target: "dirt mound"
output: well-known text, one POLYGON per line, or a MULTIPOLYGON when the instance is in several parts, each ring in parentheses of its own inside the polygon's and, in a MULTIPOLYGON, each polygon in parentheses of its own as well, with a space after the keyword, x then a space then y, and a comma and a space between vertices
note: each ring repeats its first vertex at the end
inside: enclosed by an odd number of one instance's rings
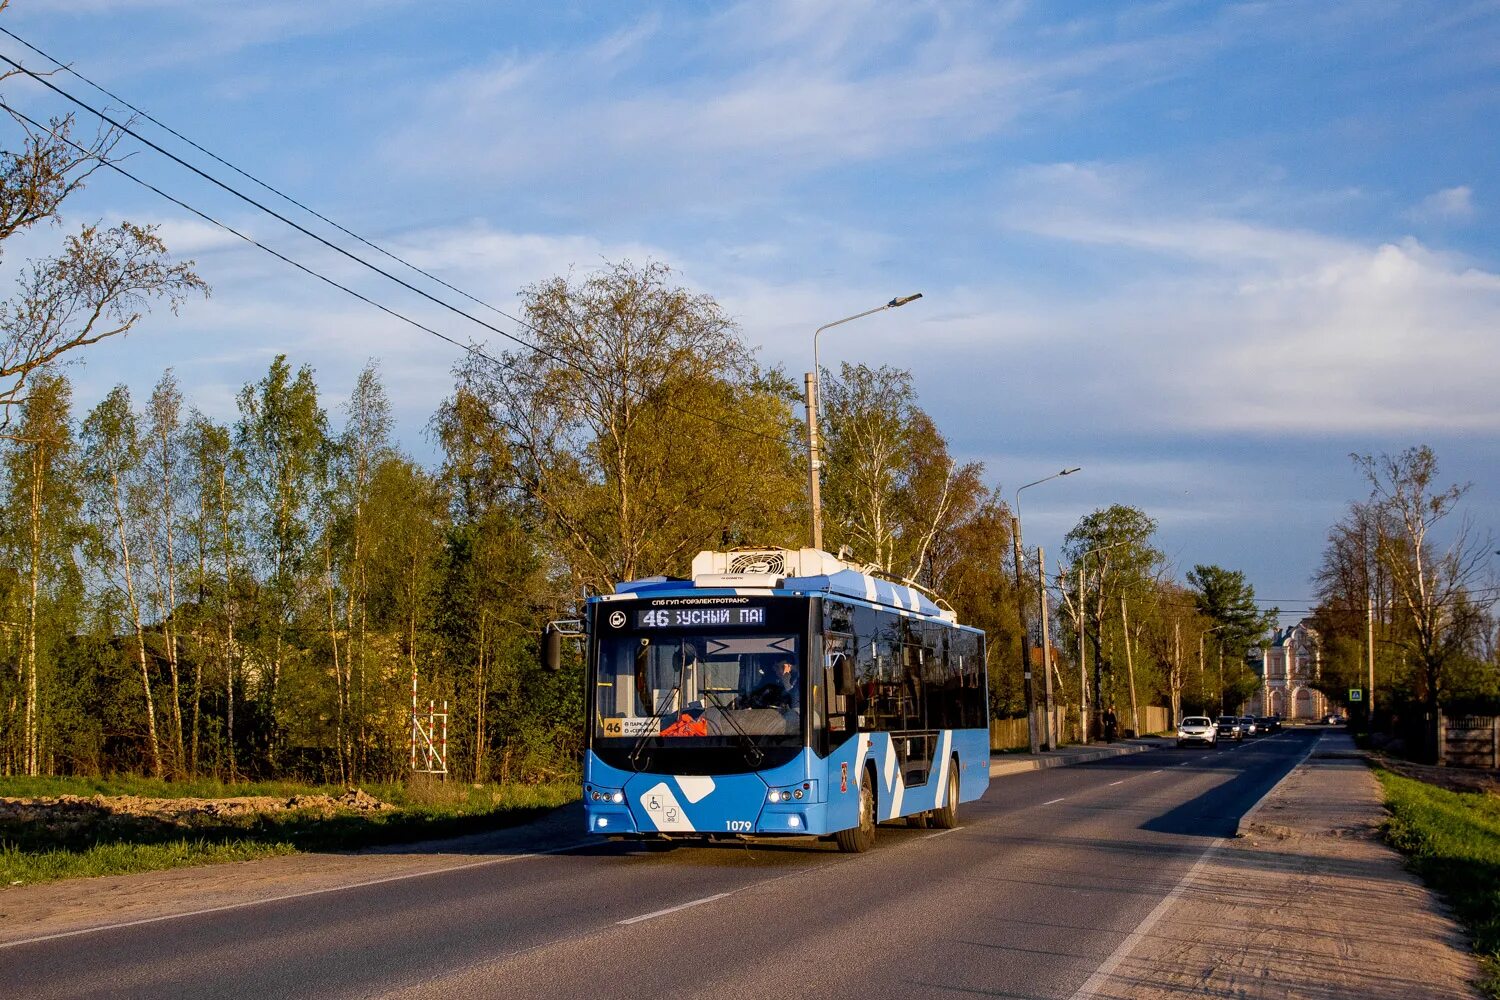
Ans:
POLYGON ((30 798, 0 797, 0 823, 38 823, 70 826, 122 818, 153 821, 175 825, 202 825, 220 820, 230 820, 300 811, 330 816, 342 812, 374 812, 396 808, 355 787, 338 796, 319 794, 286 797, 250 796, 219 798, 151 798, 135 796, 63 796, 30 798))

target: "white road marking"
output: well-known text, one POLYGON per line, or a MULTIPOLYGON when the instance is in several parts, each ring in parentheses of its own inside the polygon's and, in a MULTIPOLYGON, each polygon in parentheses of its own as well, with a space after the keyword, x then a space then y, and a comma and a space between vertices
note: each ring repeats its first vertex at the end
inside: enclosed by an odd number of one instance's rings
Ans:
POLYGON ((1158 774, 1162 773, 1162 769, 1158 769, 1148 773, 1150 774, 1148 776, 1150 775, 1158 774))
POLYGON ((1121 780, 1110 783, 1110 786, 1115 786, 1119 785, 1123 783, 1125 779, 1121 779, 1121 780))
POLYGON ((940 837, 951 833, 956 832, 957 828, 953 828, 944 830, 933 833, 922 839, 932 839, 936 837, 940 837))
POLYGON ((1065 797, 1061 797, 1042 803, 1044 805, 1048 805, 1063 801, 1065 797))
POLYGON ((1072 996, 1069 1000, 1088 1000, 1096 995, 1118 966, 1135 948, 1151 929, 1166 913, 1211 856, 1219 850, 1225 842, 1224 838, 1216 838, 1173 888, 1141 922, 1127 935, 1084 984, 1072 996))
POLYGON ((630 925, 673 913, 724 898, 732 894, 731 891, 712 895, 648 913, 617 921, 616 925, 630 925))
POLYGON ((389 876, 352 883, 292 893, 109 924, 100 925, 0 943, 0 950, 117 929, 121 929, 204 915, 366 887, 558 854, 588 846, 592 842, 582 841, 558 848, 489 859, 441 868, 389 876))

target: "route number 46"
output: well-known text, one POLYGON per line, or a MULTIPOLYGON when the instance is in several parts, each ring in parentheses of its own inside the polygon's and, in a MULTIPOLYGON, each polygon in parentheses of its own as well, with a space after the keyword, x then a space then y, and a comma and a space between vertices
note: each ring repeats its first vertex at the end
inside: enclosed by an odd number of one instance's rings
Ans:
POLYGON ((641 623, 646 627, 666 627, 669 623, 669 613, 665 610, 648 610, 641 615, 641 623))

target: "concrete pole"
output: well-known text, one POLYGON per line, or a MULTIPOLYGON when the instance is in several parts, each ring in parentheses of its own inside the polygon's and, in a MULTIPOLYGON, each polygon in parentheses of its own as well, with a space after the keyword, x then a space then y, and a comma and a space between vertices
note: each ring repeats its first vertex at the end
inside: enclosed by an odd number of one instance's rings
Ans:
POLYGON ((1039 545, 1038 550, 1040 614, 1042 644, 1042 661, 1045 714, 1045 732, 1044 749, 1056 749, 1059 735, 1056 724, 1054 704, 1048 609, 1045 576, 1044 549, 1039 545))
POLYGON ((805 373, 805 402, 807 414, 807 432, 809 459, 808 471, 809 479, 810 529, 812 548, 822 549, 822 524, 820 490, 820 469, 818 417, 817 372, 805 373))
POLYGON ((1037 723, 1037 709, 1031 669, 1028 627, 1026 616, 1022 566, 1022 548, 1019 519, 1012 514, 1011 522, 1020 636, 1024 691, 1028 721, 1029 751, 1035 755, 1041 749, 1037 723))
POLYGON ((1373 628, 1374 620, 1374 603, 1372 594, 1367 594, 1367 652, 1368 690, 1366 694, 1366 708, 1369 732, 1373 735, 1374 727, 1375 701, 1375 668, 1373 628))
POLYGON ((1080 742, 1086 746, 1090 741, 1089 731, 1088 688, 1085 658, 1086 644, 1086 624, 1084 594, 1084 575, 1083 562, 1080 560, 1078 596, 1079 666, 1080 688, 1080 742))

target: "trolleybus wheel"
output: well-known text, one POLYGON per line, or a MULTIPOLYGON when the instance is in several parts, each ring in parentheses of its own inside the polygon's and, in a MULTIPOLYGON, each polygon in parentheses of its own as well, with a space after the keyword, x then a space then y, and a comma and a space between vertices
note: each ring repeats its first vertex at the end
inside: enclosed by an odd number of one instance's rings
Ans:
POLYGON ((948 781, 944 803, 930 813, 929 823, 934 828, 947 830, 958 827, 959 779, 958 761, 955 757, 950 766, 950 780, 948 781))
POLYGON ((865 780, 861 783, 859 803, 860 813, 858 825, 852 829, 836 832, 835 837, 841 851, 852 853, 860 853, 869 850, 874 844, 876 833, 877 804, 873 772, 866 769, 865 780))

